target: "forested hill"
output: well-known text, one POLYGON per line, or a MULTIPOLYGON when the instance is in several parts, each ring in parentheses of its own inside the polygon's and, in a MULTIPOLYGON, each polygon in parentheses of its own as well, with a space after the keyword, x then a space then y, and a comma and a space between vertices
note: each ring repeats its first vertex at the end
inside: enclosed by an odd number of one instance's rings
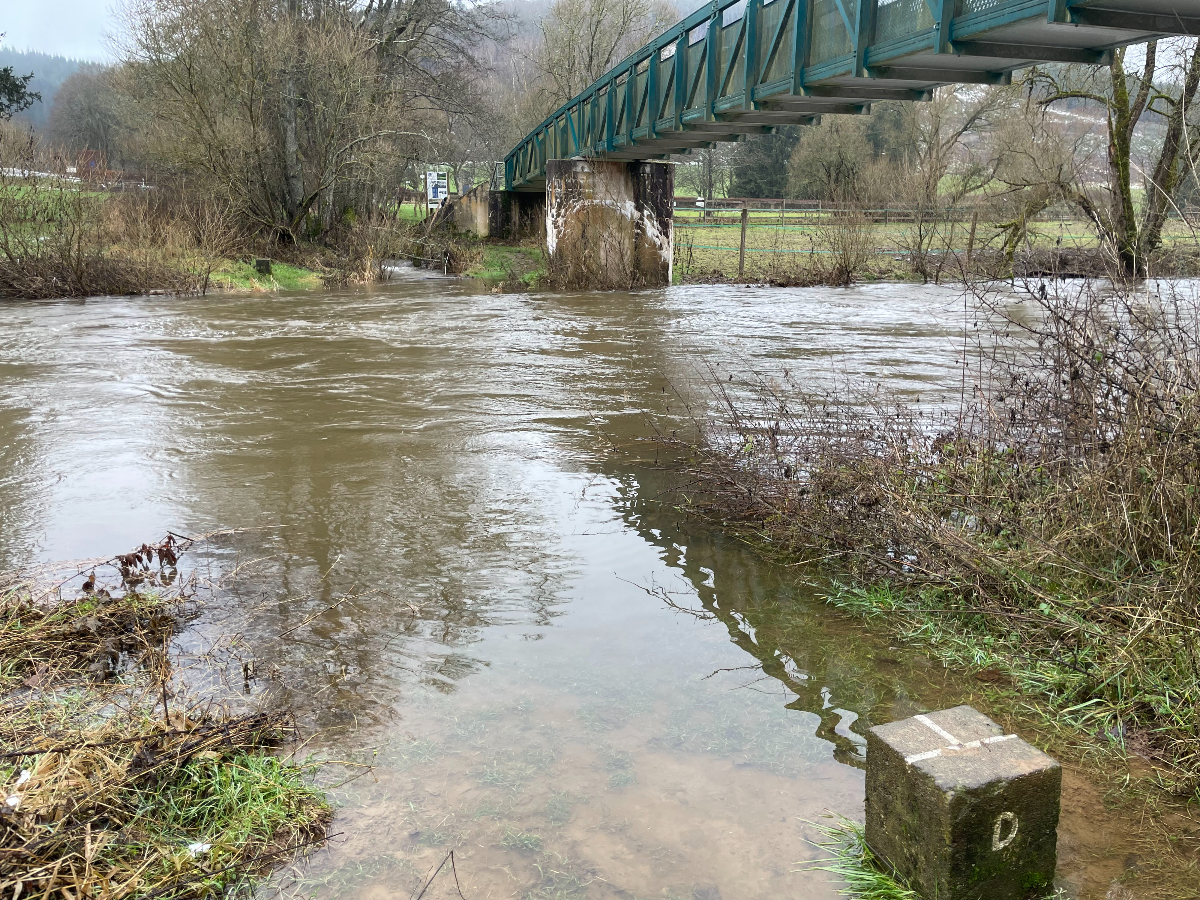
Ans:
POLYGON ((42 101, 33 105, 30 109, 20 114, 17 118, 28 121, 40 129, 46 125, 55 94, 64 81, 82 65, 84 61, 33 51, 19 51, 10 47, 0 46, 0 68, 12 66, 15 74, 22 75, 33 73, 34 77, 29 89, 41 93, 42 101))

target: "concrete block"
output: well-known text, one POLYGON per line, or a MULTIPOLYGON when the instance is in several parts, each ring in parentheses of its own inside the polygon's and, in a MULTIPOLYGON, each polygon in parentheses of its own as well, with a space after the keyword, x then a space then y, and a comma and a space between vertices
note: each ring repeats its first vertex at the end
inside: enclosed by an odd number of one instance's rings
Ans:
POLYGON ((458 231, 470 233, 480 237, 488 237, 491 232, 490 210, 492 191, 486 182, 476 186, 459 197, 451 201, 449 213, 454 226, 458 231))
POLYGON ((670 163, 581 159, 547 161, 546 212, 546 237, 552 272, 565 287, 616 288, 655 287, 669 285, 672 279, 674 168, 670 163))
POLYGON ((1022 900, 1049 894, 1056 869, 1056 833, 1060 806, 1061 768, 1053 759, 967 705, 875 727, 867 734, 866 839, 873 852, 929 900, 1022 900))

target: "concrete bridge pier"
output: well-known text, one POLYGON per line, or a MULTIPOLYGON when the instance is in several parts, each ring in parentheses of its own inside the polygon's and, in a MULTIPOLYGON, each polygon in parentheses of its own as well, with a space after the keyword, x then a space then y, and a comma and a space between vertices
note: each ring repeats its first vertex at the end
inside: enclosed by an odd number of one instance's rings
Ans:
POLYGON ((668 286, 672 280, 674 165, 662 162, 573 159, 547 161, 545 214, 547 247, 552 276, 563 285, 585 288, 618 289, 668 286))

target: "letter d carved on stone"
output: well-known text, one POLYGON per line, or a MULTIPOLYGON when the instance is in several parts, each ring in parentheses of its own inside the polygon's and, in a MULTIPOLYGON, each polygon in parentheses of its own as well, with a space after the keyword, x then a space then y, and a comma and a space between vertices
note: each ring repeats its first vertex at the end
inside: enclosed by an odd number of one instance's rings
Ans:
POLYGON ((1005 811, 998 817, 994 826, 992 847, 993 851, 1002 851, 1014 841, 1017 835, 1019 825, 1016 815, 1009 811, 1005 811))

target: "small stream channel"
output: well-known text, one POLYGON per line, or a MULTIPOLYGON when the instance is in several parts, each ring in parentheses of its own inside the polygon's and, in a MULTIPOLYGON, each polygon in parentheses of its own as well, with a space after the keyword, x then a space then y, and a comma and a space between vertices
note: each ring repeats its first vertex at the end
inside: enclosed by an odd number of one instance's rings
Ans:
MULTIPOLYGON (((330 760, 339 811, 331 844, 263 889, 263 896, 408 898, 451 847, 465 898, 653 898, 691 900, 836 897, 837 883, 805 864, 818 857, 807 822, 829 812, 861 818, 864 727, 974 697, 980 685, 835 614, 803 591, 794 573, 763 562, 736 540, 680 519, 662 500, 671 476, 652 467, 647 410, 669 424, 675 387, 704 409, 704 378, 788 371, 808 382, 871 374, 917 397, 958 388, 964 317, 962 296, 952 288, 886 284, 842 290, 691 286, 638 294, 510 295, 479 293, 471 283, 406 271, 390 286, 330 293, 9 303, 0 330, 0 569, 38 560, 107 556, 174 530, 256 529, 218 539, 202 564, 245 574, 177 640, 180 654, 195 657, 216 641, 256 666, 248 694, 275 696, 296 707, 311 752, 330 760)), ((1104 789, 1069 768, 1060 843, 1060 883, 1070 897, 1101 898, 1144 851, 1135 825, 1104 805, 1104 789)), ((458 896, 445 871, 425 897, 458 896)))

